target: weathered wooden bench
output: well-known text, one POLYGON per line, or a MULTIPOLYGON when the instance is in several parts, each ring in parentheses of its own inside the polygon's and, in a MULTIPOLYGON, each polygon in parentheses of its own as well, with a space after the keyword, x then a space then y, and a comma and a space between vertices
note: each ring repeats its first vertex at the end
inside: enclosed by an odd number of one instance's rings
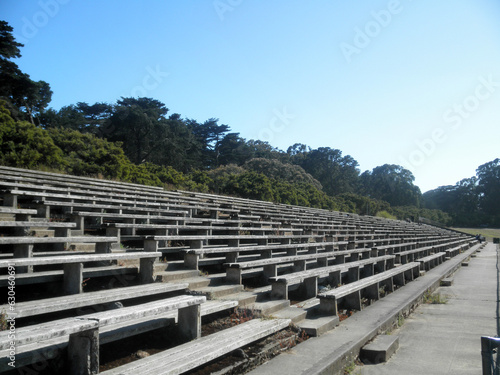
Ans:
POLYGON ((327 278, 330 285, 337 285, 341 283, 343 273, 347 274, 348 281, 355 281, 360 279, 360 268, 362 268, 367 275, 373 275, 375 271, 382 272, 388 268, 394 266, 394 255, 389 255, 373 258, 325 267, 321 267, 299 272, 295 272, 275 277, 271 277, 269 280, 272 286, 271 293, 271 299, 288 299, 288 291, 290 286, 295 285, 302 285, 304 297, 305 299, 316 297, 318 290, 318 278, 327 278))
POLYGON ((103 224, 106 230, 106 236, 117 236, 120 241, 136 240, 143 239, 147 236, 155 235, 157 236, 178 235, 182 232, 189 232, 184 235, 192 235, 194 231, 196 235, 200 235, 211 236, 218 232, 225 232, 234 235, 238 235, 242 232, 256 233, 260 235, 271 234, 276 232, 300 233, 304 230, 300 228, 282 228, 274 226, 264 226, 259 223, 259 226, 241 226, 237 220, 232 223, 229 221, 225 223, 233 225, 198 225, 176 224, 155 224, 111 223, 103 224), (145 234, 137 235, 139 233, 149 232, 145 234))
POLYGON ((132 201, 127 205, 122 203, 116 204, 112 204, 112 201, 105 204, 98 204, 81 202, 63 201, 50 201, 46 200, 40 201, 35 200, 33 203, 37 208, 38 216, 49 218, 53 213, 52 207, 56 207, 64 213, 69 214, 89 209, 105 211, 111 213, 133 213, 137 214, 146 212, 160 215, 166 213, 183 215, 189 212, 185 209, 180 209, 174 205, 169 205, 152 202, 136 203, 132 201))
POLYGON ((445 261, 445 253, 443 252, 439 252, 425 257, 419 258, 416 261, 420 263, 420 267, 422 271, 429 271, 430 269, 435 267, 445 261))
POLYGON ((407 263, 412 262, 419 258, 425 257, 429 255, 434 252, 434 247, 432 246, 428 246, 424 247, 421 247, 410 250, 403 251, 394 253, 396 257, 396 263, 406 264, 407 263))
MULTIPOLYGON (((99 321, 99 345, 107 344, 113 342, 121 340, 128 337, 164 328, 173 324, 179 322, 179 314, 180 310, 164 310, 165 300, 162 300, 135 306, 110 311, 88 314, 81 317, 82 319, 99 321), (113 316, 127 314, 126 309, 131 310, 135 314, 128 314, 124 318, 117 321, 107 321, 103 319, 110 315, 113 316)), ((69 336, 59 336, 54 338, 31 344, 23 345, 21 353, 17 353, 16 362, 20 365, 28 365, 37 362, 38 357, 47 360, 51 360, 61 355, 61 351, 67 347, 69 342, 69 336)), ((238 301, 224 301, 214 300, 212 301, 206 301, 200 304, 200 318, 237 307, 238 301)), ((0 371, 4 370, 0 361, 0 371)), ((53 323, 57 325, 60 320, 53 323)), ((183 320, 181 317, 181 324, 183 320)))
POLYGON ((99 360, 92 355, 94 352, 98 352, 98 333, 99 321, 76 318, 70 318, 60 322, 56 325, 50 323, 33 327, 27 327, 26 329, 16 328, 14 342, 8 337, 9 331, 0 332, 0 372, 5 372, 35 362, 38 358, 34 353, 39 343, 56 337, 65 336, 69 336, 68 341, 68 360, 69 368, 77 373, 85 374, 98 373, 99 360), (85 371, 78 371, 85 366, 86 362, 93 372, 85 371), (26 347, 32 347, 27 350, 26 347), (11 356, 12 352, 16 354, 11 356))
POLYGON ((462 246, 458 246, 448 249, 447 248, 444 252, 446 253, 446 258, 450 259, 451 258, 459 254, 466 246, 467 245, 460 245, 462 246))
MULTIPOLYGON (((95 254, 111 253, 113 247, 116 243, 117 237, 88 236, 52 237, 18 236, 12 236, 8 237, 0 237, 0 246, 7 245, 12 246, 13 250, 13 258, 7 259, 3 259, 8 261, 21 260, 26 261, 33 258, 34 245, 51 245, 51 249, 56 252, 64 252, 68 249, 70 244, 75 243, 88 243, 95 244, 95 254)), ((35 263, 22 265, 19 263, 18 273, 28 273, 33 271, 33 267, 37 261, 33 260, 35 263)), ((68 255, 71 254, 68 250, 68 255)))
MULTIPOLYGON (((274 244, 243 246, 234 246, 193 249, 192 248, 183 250, 184 254, 184 265, 190 269, 199 269, 199 265, 207 259, 202 257, 211 254, 221 254, 225 255, 225 263, 237 263, 240 253, 251 252, 259 252, 261 258, 266 259, 271 258, 273 252, 277 252, 286 251, 288 256, 293 256, 298 255, 299 248, 306 250, 310 253, 317 253, 320 249, 326 251, 331 251, 340 246, 345 246, 348 242, 342 242, 329 241, 325 242, 309 242, 290 244, 274 244)), ((217 260, 217 263, 224 263, 224 261, 217 260)))
MULTIPOLYGON (((22 318, 56 312, 76 309, 118 301, 127 300, 148 296, 162 295, 186 290, 188 287, 188 283, 155 283, 141 285, 127 286, 119 288, 115 288, 99 291, 82 293, 77 295, 63 296, 23 302, 16 301, 15 308, 16 318, 22 318)), ((0 311, 9 311, 10 305, 0 305, 0 311)))
MULTIPOLYGON (((69 336, 68 343, 68 359, 70 363, 70 373, 99 373, 99 331, 101 327, 116 325, 125 322, 133 326, 134 320, 169 312, 177 312, 179 336, 188 341, 201 337, 201 304, 207 300, 205 296, 177 296, 154 302, 89 315, 78 318, 69 318, 16 329, 16 361, 18 365, 32 363, 34 357, 33 353, 45 345, 54 346, 54 339, 69 336)), ((0 349, 7 354, 10 347, 9 340, 1 340, 7 337, 9 332, 0 332, 0 349)), ((6 364, 4 360, 0 364, 3 368, 6 364)))
POLYGON ((397 252, 405 251, 410 250, 415 248, 417 244, 416 242, 403 242, 403 243, 388 245, 380 246, 376 246, 372 248, 372 256, 389 255, 395 254, 397 252))
POLYGON ((134 224, 137 220, 144 221, 148 223, 154 222, 163 223, 168 223, 173 224, 181 217, 185 217, 185 212, 179 213, 176 211, 170 210, 161 215, 147 215, 143 214, 121 213, 112 213, 94 212, 80 211, 70 214, 71 220, 77 224, 77 229, 81 230, 85 230, 85 219, 92 218, 98 218, 102 224, 105 219, 108 220, 123 221, 134 224))
POLYGON ((394 291, 394 284, 402 286, 406 284, 406 280, 410 281, 419 276, 420 264, 417 262, 407 263, 407 264, 395 267, 387 271, 371 276, 359 280, 330 290, 319 294, 320 305, 319 310, 322 314, 334 315, 338 315, 338 301, 344 298, 346 305, 350 309, 362 310, 362 291, 365 291, 366 295, 369 299, 376 300, 380 299, 380 285, 383 284, 388 291, 394 291))
POLYGON ((109 253, 82 255, 73 255, 27 258, 13 258, 0 260, 0 268, 6 268, 14 266, 17 273, 19 268, 37 266, 59 264, 63 265, 64 275, 64 280, 63 287, 65 294, 75 294, 82 293, 83 271, 83 264, 90 262, 100 262, 124 260, 139 259, 140 263, 139 276, 140 282, 144 284, 154 282, 154 261, 161 256, 161 253, 153 252, 137 252, 135 253, 109 253))
POLYGON ((0 206, 0 214, 3 214, 14 215, 14 219, 17 221, 28 221, 30 220, 32 215, 36 215, 37 214, 37 210, 27 209, 21 209, 14 207, 0 206))
POLYGON ((14 235, 20 236, 24 236, 27 229, 30 228, 55 228, 54 236, 59 237, 68 237, 72 235, 70 231, 72 228, 76 228, 76 223, 59 222, 39 221, 0 221, 0 230, 6 228, 14 231, 14 235))
POLYGON ((278 265, 289 263, 293 263, 298 272, 306 269, 306 261, 316 261, 317 265, 321 267, 326 267, 328 262, 328 258, 333 258, 336 254, 332 251, 322 253, 292 256, 288 256, 269 258, 245 262, 225 263, 224 266, 226 269, 226 282, 237 284, 242 284, 242 280, 243 270, 252 269, 263 267, 263 271, 262 274, 266 280, 271 277, 277 276, 278 265))
POLYGON ((358 248, 360 249, 343 250, 335 251, 335 259, 333 260, 334 264, 344 264, 342 263, 357 261, 361 259, 366 259, 370 258, 372 252, 370 248, 358 248), (345 260, 348 256, 347 261, 345 260))
MULTIPOLYGON (((82 271, 82 276, 84 280, 88 278, 109 277, 114 277, 122 279, 130 279, 135 278, 138 274, 139 269, 138 265, 127 265, 125 266, 112 265, 108 266, 103 266, 89 267, 85 266, 82 271)), ((23 285, 28 285, 52 283, 59 283, 64 281, 64 272, 63 268, 58 270, 38 271, 30 273, 16 273, 16 286, 23 285)), ((9 275, 0 275, 0 287, 8 286, 9 275)))
POLYGON ((350 241, 348 247, 348 249, 352 249, 362 247, 372 247, 388 245, 392 245, 396 244, 402 240, 399 238, 387 238, 383 235, 380 235, 380 238, 376 239, 364 240, 358 240, 350 241))
POLYGON ((145 375, 152 374, 156 375, 165 374, 180 374, 200 366, 235 350, 258 340, 264 338, 289 326, 291 321, 288 319, 270 319, 266 320, 256 319, 241 324, 173 348, 107 371, 100 373, 108 375, 119 374, 123 375, 128 374, 138 374, 145 375))

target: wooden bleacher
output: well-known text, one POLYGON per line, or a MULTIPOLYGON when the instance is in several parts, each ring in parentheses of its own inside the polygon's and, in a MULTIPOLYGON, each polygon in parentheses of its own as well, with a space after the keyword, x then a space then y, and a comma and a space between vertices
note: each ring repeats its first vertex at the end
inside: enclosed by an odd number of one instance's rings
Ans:
MULTIPOLYGON (((467 249, 477 242, 474 238, 432 226, 324 210, 185 191, 167 191, 162 188, 4 167, 0 167, 0 286, 5 296, 13 278, 9 270, 15 269, 18 346, 18 366, 31 366, 37 352, 50 361, 62 350, 67 350, 69 369, 83 373, 97 373, 100 369, 97 354, 102 344, 121 341, 146 332, 156 332, 168 326, 176 326, 186 342, 170 349, 103 373, 161 373, 171 371, 186 372, 244 346, 287 328, 292 320, 299 326, 307 316, 273 319, 257 319, 199 338, 202 319, 215 319, 221 314, 229 315, 235 307, 250 307, 262 315, 285 314, 293 299, 298 311, 300 302, 306 301, 325 317, 338 315, 339 304, 353 310, 361 310, 365 298, 374 303, 380 298, 381 285, 389 293, 467 249), (83 338, 90 339, 93 345, 80 348, 83 338), (90 277, 94 289, 88 291, 84 284, 90 277), (36 294, 45 285, 50 285, 46 294, 36 294)), ((9 370, 4 354, 0 372, 9 370)), ((11 304, 0 305, 0 311, 11 311, 11 304)), ((0 353, 6 354, 10 348, 0 345, 0 353)))

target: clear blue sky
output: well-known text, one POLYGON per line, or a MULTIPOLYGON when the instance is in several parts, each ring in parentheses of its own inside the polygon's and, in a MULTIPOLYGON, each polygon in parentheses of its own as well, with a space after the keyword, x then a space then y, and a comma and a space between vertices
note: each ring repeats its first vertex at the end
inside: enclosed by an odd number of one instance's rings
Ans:
POLYGON ((246 139, 262 139, 283 150, 295 143, 303 143, 315 148, 325 146, 338 149, 359 161, 361 172, 386 163, 402 165, 412 171, 422 192, 473 176, 477 167, 500 156, 500 2, 495 0, 389 1, 199 0, 165 1, 104 0, 100 1, 66 0, 47 0, 33 1, 3 0, 0 4, 1 17, 13 27, 17 40, 25 44, 18 65, 34 79, 48 81, 54 92, 51 106, 55 109, 81 101, 114 103, 122 96, 146 96, 160 100, 174 113, 201 121, 215 117, 246 139))

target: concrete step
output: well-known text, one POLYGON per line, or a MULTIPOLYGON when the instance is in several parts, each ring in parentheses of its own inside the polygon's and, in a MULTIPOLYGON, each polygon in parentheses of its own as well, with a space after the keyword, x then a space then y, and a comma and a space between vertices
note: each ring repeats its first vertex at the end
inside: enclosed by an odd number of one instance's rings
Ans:
MULTIPOLYGON (((196 270, 188 270, 166 271, 156 271, 155 269, 155 276, 156 274, 158 280, 162 282, 167 282, 177 280, 186 279, 190 279, 199 277, 199 272, 196 270)), ((208 285, 209 280, 207 279, 208 280, 207 285, 208 285)), ((183 282, 187 282, 185 281, 183 280, 183 282)))
POLYGON ((72 251, 95 251, 95 244, 93 243, 72 243, 70 242, 68 251, 69 250, 72 251))
POLYGON ((197 288, 191 289, 192 294, 203 295, 207 296, 207 299, 232 299, 227 297, 228 295, 232 295, 243 291, 243 285, 220 285, 218 286, 208 286, 197 288))
POLYGON ((218 299, 225 300, 234 300, 238 302, 238 307, 248 307, 253 304, 255 303, 256 299, 257 298, 255 294, 251 292, 238 292, 240 293, 236 293, 224 296, 218 299))
POLYGON ((380 335, 375 338, 370 344, 366 345, 361 349, 360 354, 361 361, 365 364, 378 364, 382 362, 386 362, 397 350, 399 347, 399 337, 396 335, 380 335))
POLYGON ((306 318, 307 312, 306 310, 292 306, 290 306, 273 313, 272 316, 276 318, 291 319, 292 322, 296 324, 302 321, 306 318))
POLYGON ((199 277, 191 277, 179 279, 173 279, 168 282, 177 282, 188 283, 188 288, 191 290, 196 290, 207 287, 209 286, 210 280, 204 277, 197 276, 199 277))
POLYGON ((297 323, 297 326, 304 330, 308 336, 312 337, 316 337, 321 335, 334 328, 339 325, 339 320, 338 316, 324 316, 317 314, 312 314, 308 311, 305 319, 297 323))
MULTIPOLYGON (((155 272, 168 271, 173 271, 186 270, 184 263, 182 260, 176 261, 169 260, 168 262, 156 262, 154 266, 155 266, 155 272)), ((192 271, 196 271, 198 274, 198 271, 194 270, 189 270, 192 271)))
POLYGON ((54 230, 43 229, 39 229, 35 228, 31 227, 33 228, 30 228, 30 232, 31 232, 33 236, 38 237, 54 237, 54 230))
POLYGON ((275 312, 282 310, 290 306, 290 300, 271 300, 273 301, 259 302, 255 302, 250 308, 254 310, 264 316, 274 315, 275 312))

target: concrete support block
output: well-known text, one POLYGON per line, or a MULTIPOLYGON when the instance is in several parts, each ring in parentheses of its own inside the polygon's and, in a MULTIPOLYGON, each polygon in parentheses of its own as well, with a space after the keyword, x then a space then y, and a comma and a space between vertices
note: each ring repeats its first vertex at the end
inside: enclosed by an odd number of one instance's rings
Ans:
POLYGON ((347 275, 348 279, 348 282, 351 282, 358 281, 360 277, 360 273, 359 266, 355 266, 357 267, 352 267, 348 269, 347 275))
POLYGON ((333 298, 321 298, 320 301, 319 311, 321 314, 330 315, 338 315, 337 302, 336 297, 331 297, 333 298))
POLYGON ((184 263, 185 267, 189 269, 198 270, 199 260, 199 256, 198 254, 186 253, 184 256, 184 263))
POLYGON ((317 259, 317 263, 319 267, 324 267, 328 266, 328 259, 325 257, 321 258, 319 258, 317 259))
POLYGON ((356 310, 361 311, 362 307, 361 302, 361 295, 360 291, 356 291, 344 297, 344 301, 347 308, 356 310))
POLYGON ((158 250, 158 241, 150 239, 148 239, 144 241, 144 251, 147 252, 157 252, 158 250))
POLYGON ((6 206, 10 207, 17 208, 18 204, 18 202, 17 195, 9 194, 4 194, 3 197, 3 205, 6 206))
POLYGON ((345 262, 345 255, 343 254, 337 254, 339 255, 335 255, 334 264, 344 264, 345 262))
POLYGON ((82 289, 83 277, 82 279, 83 263, 70 263, 68 264, 64 264, 63 269, 64 269, 63 286, 64 294, 69 295, 74 294, 78 294, 82 293, 82 289))
POLYGON ((73 215, 71 221, 76 223, 76 227, 75 229, 83 232, 85 227, 84 222, 84 218, 83 216, 73 215))
POLYGON ((189 341, 201 337, 201 307, 199 303, 194 305, 179 309, 178 314, 178 325, 179 333, 185 340, 189 341))
POLYGON ((276 264, 272 264, 270 265, 265 265, 263 268, 263 273, 265 280, 267 280, 271 277, 276 277, 277 275, 277 266, 276 264))
POLYGON ((261 258, 264 259, 268 259, 272 257, 272 251, 270 248, 269 250, 265 250, 261 251, 261 258))
POLYGON ((112 245, 110 242, 97 242, 95 245, 95 253, 98 253, 102 254, 107 253, 111 253, 111 249, 112 245))
MULTIPOLYGON (((33 255, 33 244, 18 244, 14 245, 14 258, 31 258, 33 255)), ((33 272, 33 266, 19 266, 21 267, 16 267, 16 272, 21 273, 29 273, 33 272)))
POLYGON ((271 299, 274 300, 284 299, 288 299, 288 287, 287 283, 283 282, 274 282, 272 285, 271 295, 271 299))
POLYGON ((68 353, 69 374, 86 375, 99 374, 99 332, 98 328, 87 330, 69 335, 68 353))
POLYGON ((331 272, 328 277, 328 282, 332 287, 336 287, 341 284, 341 274, 340 269, 339 271, 331 272))
POLYGON ((297 248, 291 248, 286 250, 287 252, 287 256, 296 256, 297 254, 297 250, 298 252, 297 248))
POLYGON ((306 261, 304 260, 298 260, 294 262, 294 271, 296 272, 305 271, 306 269, 306 261))
POLYGON ((305 298, 307 299, 316 297, 318 292, 317 281, 317 277, 312 277, 304 279, 304 284, 303 282, 305 298))
POLYGON ((230 252, 226 254, 226 262, 229 263, 236 263, 238 260, 239 256, 239 252, 230 252))
POLYGON ((242 283, 242 270, 239 268, 237 268, 230 267, 226 269, 226 281, 230 284, 236 284, 241 285, 242 283))
POLYGON ((379 283, 374 283, 366 288, 366 294, 367 298, 371 299, 376 301, 380 299, 380 294, 379 283))
POLYGON ((43 204, 39 204, 41 205, 37 205, 36 210, 37 208, 37 217, 48 219, 50 218, 50 206, 45 205, 43 204))
POLYGON ((140 261, 140 268, 139 273, 140 283, 143 284, 153 283, 155 280, 154 270, 154 266, 156 258, 141 258, 140 261))
POLYGON ((57 237, 70 237, 71 235, 71 229, 69 228, 55 228, 54 231, 54 236, 57 237))
POLYGON ((109 237, 117 237, 118 239, 118 243, 122 242, 121 241, 120 237, 121 235, 121 230, 120 228, 112 227, 107 227, 106 230, 106 236, 109 237))

